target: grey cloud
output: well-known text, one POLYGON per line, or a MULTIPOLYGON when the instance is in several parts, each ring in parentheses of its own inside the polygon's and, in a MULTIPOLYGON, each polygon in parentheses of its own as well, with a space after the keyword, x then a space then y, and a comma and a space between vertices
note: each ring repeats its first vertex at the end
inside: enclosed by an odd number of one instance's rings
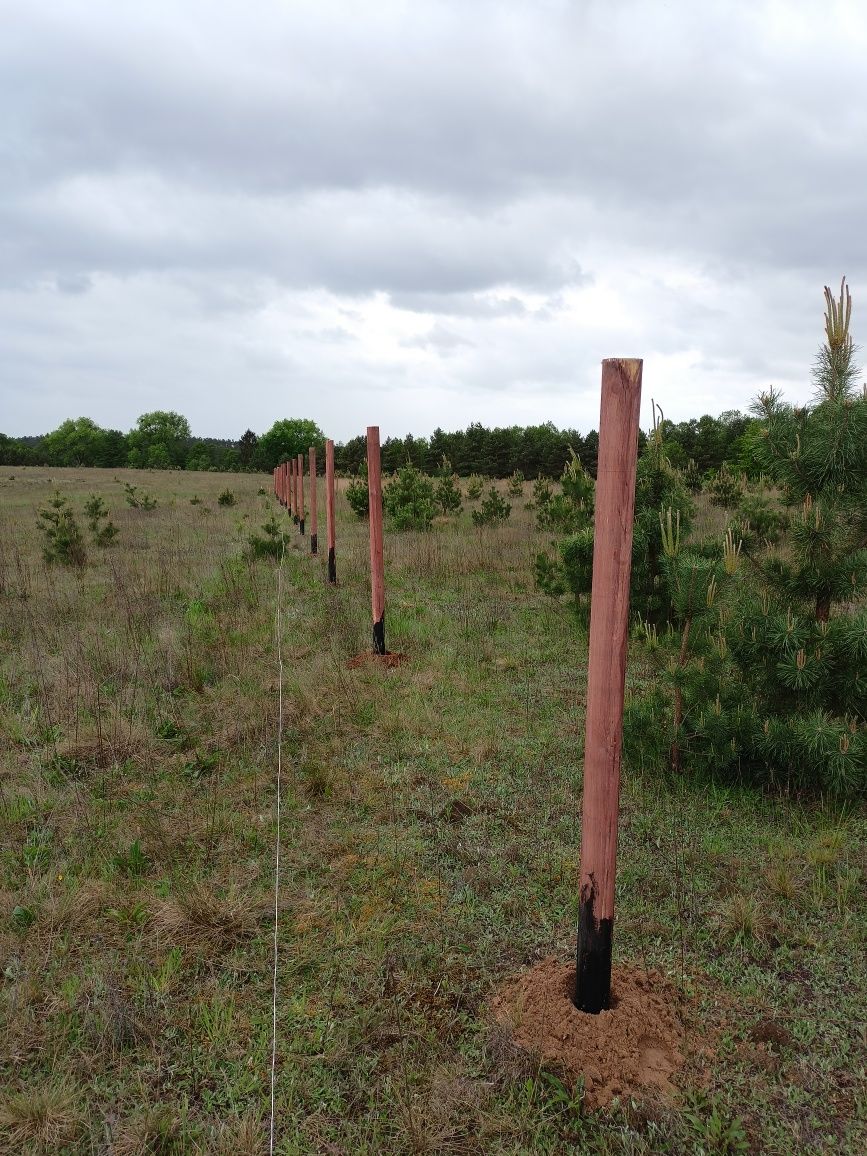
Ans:
POLYGON ((91 277, 85 274, 59 275, 56 280, 56 287, 58 291, 62 293, 76 295, 85 293, 92 287, 92 281, 91 277))
POLYGON ((523 391, 554 411, 595 390, 598 359, 627 344, 670 373, 688 357, 699 389, 723 408, 771 380, 800 382, 821 334, 821 284, 848 272, 858 308, 867 265, 862 217, 867 109, 859 88, 867 36, 867 13, 858 5, 791 0, 784 6, 741 0, 607 0, 480 0, 350 7, 336 1, 258 4, 158 1, 137 9, 108 0, 0 2, 0 272, 3 411, 30 433, 48 399, 66 417, 58 397, 93 397, 114 408, 119 378, 127 383, 127 404, 153 408, 154 390, 184 389, 172 407, 198 406, 214 380, 224 384, 226 421, 234 410, 233 382, 246 376, 262 388, 262 409, 285 405, 287 384, 313 382, 342 421, 347 379, 374 391, 425 389, 451 401, 458 425, 471 398, 507 397, 517 408, 523 391), (381 294, 400 318, 369 348, 357 334, 369 303, 381 294), (593 322, 568 313, 577 292, 593 322), (428 318, 427 336, 413 336, 412 325, 428 318), (594 303, 618 301, 610 316, 594 303))
POLYGON ((460 348, 473 348, 475 343, 455 332, 438 322, 423 336, 406 339, 401 343, 408 348, 436 349, 447 355, 460 348))
POLYGON ((524 303, 514 295, 492 297, 480 293, 436 292, 422 290, 414 292, 390 292, 390 300, 396 308, 420 314, 442 314, 455 317, 487 318, 502 317, 518 317, 526 315, 528 311, 524 303))

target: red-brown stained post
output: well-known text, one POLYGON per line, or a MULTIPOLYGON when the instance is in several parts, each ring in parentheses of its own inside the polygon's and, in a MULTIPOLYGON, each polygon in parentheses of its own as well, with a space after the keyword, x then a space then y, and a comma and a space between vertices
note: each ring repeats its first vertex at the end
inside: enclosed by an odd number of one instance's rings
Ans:
POLYGON ((310 518, 311 526, 310 541, 311 555, 317 555, 318 546, 317 498, 316 453, 315 447, 310 447, 308 452, 309 456, 310 496, 310 518))
POLYGON ((375 654, 386 655, 384 624, 385 597, 384 588, 381 463, 379 427, 371 426, 367 428, 367 449, 371 578, 371 589, 373 628, 373 648, 375 654))
POLYGON ((304 488, 304 457, 303 453, 299 453, 297 457, 297 468, 299 492, 299 516, 300 522, 299 529, 302 536, 305 532, 305 511, 304 488))
POLYGON ((293 521, 297 524, 299 521, 298 481, 297 458, 291 458, 290 463, 292 497, 293 521))
POLYGON ((627 649, 632 540, 642 368, 641 359, 607 359, 602 362, 602 384, 596 495, 587 696, 580 880, 580 897, 575 1004, 582 1011, 596 1013, 609 1007, 623 714, 627 649))
POLYGON ((326 511, 327 533, 328 567, 328 581, 332 584, 336 583, 336 561, 335 544, 336 540, 335 527, 335 489, 334 466, 334 442, 330 439, 326 439, 326 511))

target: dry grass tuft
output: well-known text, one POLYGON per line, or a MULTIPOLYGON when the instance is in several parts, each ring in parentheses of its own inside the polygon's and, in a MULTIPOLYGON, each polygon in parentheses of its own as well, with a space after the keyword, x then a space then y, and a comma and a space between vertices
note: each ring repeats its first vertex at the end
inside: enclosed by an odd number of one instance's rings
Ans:
POLYGON ((266 1123, 258 1116, 248 1114, 237 1119, 222 1124, 215 1138, 213 1150, 216 1156, 263 1156, 268 1150, 268 1132, 266 1123))
POLYGON ((106 884, 96 881, 83 882, 74 892, 66 892, 51 899, 46 913, 51 930, 55 932, 65 931, 80 932, 84 930, 113 903, 113 890, 106 884))
POLYGON ((8 1095, 0 1104, 0 1153, 20 1153, 35 1146, 38 1151, 53 1152, 75 1137, 81 1123, 76 1104, 76 1091, 70 1084, 62 1082, 54 1085, 43 1085, 8 1095))
POLYGON ((788 863, 781 861, 770 865, 766 870, 766 878, 769 888, 780 898, 788 902, 793 902, 798 894, 800 884, 797 871, 788 863))
POLYGON ((189 1149, 184 1143, 185 1126, 183 1118, 170 1106, 158 1105, 148 1109, 124 1123, 119 1130, 111 1150, 114 1156, 174 1156, 189 1149))
POLYGON ((159 942, 175 946, 217 952, 225 952, 253 937, 259 928, 264 908, 261 901, 256 901, 232 888, 222 897, 218 896, 205 884, 194 884, 187 893, 175 899, 166 900, 157 905, 149 925, 159 942))
POLYGON ((720 914, 720 929, 723 937, 741 945, 751 941, 764 941, 767 930, 767 922, 765 914, 757 899, 753 896, 735 892, 726 901, 720 914))

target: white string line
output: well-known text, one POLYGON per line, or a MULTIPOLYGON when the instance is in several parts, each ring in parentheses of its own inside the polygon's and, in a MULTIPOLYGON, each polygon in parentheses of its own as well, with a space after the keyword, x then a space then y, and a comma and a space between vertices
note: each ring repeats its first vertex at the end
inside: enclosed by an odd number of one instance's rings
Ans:
POLYGON ((272 1033, 270 1103, 270 1131, 269 1154, 273 1156, 275 1140, 276 1047, 277 1043, 277 1002, 279 891, 280 881, 282 745, 283 737, 283 672, 281 634, 282 575, 285 547, 284 543, 277 569, 277 580, 275 618, 276 652, 278 680, 278 729, 277 752, 276 815, 274 908, 272 1002, 272 1033))

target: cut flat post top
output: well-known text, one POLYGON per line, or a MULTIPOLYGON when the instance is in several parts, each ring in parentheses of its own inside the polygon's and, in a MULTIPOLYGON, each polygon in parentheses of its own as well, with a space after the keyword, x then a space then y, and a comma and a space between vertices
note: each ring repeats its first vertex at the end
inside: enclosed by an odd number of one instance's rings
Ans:
POLYGON ((642 368, 641 359, 608 359, 602 362, 602 387, 597 474, 587 696, 580 880, 580 903, 575 1004, 580 1010, 597 1013, 609 1006, 623 714, 627 649, 632 540, 642 368))
POLYGON ((334 467, 334 444, 332 439, 326 439, 326 506, 328 569, 328 581, 332 583, 336 582, 336 560, 335 545, 336 539, 334 519, 335 490, 334 467))
POLYGON ((385 596, 384 591, 381 462, 379 427, 371 426, 367 428, 367 453, 368 475, 371 576, 371 588, 374 654, 385 654, 384 623, 385 596))

